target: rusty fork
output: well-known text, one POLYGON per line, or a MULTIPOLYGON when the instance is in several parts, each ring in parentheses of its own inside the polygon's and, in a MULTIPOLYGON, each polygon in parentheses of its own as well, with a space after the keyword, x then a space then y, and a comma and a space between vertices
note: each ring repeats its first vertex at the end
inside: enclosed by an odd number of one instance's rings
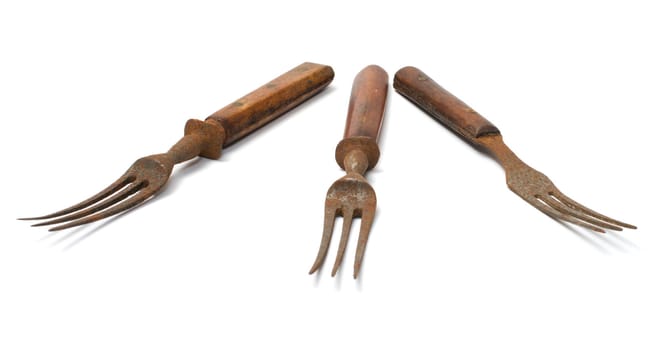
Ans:
POLYGON ((376 196, 373 189, 364 177, 365 173, 376 165, 380 154, 377 140, 382 123, 388 86, 388 75, 380 66, 370 65, 359 72, 354 81, 351 95, 343 140, 339 142, 336 148, 335 157, 338 164, 347 174, 332 184, 327 193, 325 204, 323 234, 318 254, 309 273, 312 274, 320 268, 325 258, 331 241, 335 218, 341 215, 343 219, 342 233, 332 273, 334 277, 340 265, 348 242, 353 217, 361 217, 361 224, 354 265, 354 279, 358 276, 376 209, 376 196))
POLYGON ((498 128, 443 88, 416 67, 404 67, 394 75, 394 89, 462 137, 473 144, 486 148, 500 162, 505 171, 507 185, 515 193, 530 204, 551 217, 584 227, 602 233, 606 229, 620 231, 624 228, 637 229, 633 225, 622 222, 596 212, 582 205, 563 194, 545 175, 532 168, 518 158, 504 143, 498 128))
POLYGON ((219 158, 223 147, 227 146, 240 139, 287 112, 324 89, 333 80, 334 74, 332 67, 306 62, 287 72, 254 91, 214 113, 203 121, 195 119, 188 120, 185 127, 185 135, 166 153, 152 155, 138 159, 121 177, 99 193, 75 205, 48 215, 20 219, 24 220, 46 220, 32 226, 63 224, 51 228, 50 231, 60 230, 97 221, 131 209, 151 198, 165 185, 175 165, 198 156, 213 159, 219 158))

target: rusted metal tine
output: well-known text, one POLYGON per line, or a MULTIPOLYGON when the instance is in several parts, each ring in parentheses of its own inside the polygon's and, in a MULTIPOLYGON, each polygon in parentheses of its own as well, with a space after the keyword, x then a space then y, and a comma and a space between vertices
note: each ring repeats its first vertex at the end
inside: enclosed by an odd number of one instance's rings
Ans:
POLYGON ((299 105, 325 88, 334 78, 333 69, 329 66, 306 62, 296 67, 211 115, 205 121, 191 119, 186 123, 184 136, 166 153, 152 155, 137 160, 119 179, 97 194, 75 205, 48 215, 20 219, 24 220, 48 220, 32 226, 62 224, 49 229, 54 231, 94 222, 133 208, 151 198, 165 185, 175 165, 198 156, 213 159, 220 158, 222 149, 247 135, 299 105))
POLYGON ((447 91, 417 68, 405 66, 394 75, 394 89, 436 119, 451 129, 464 139, 474 144, 485 148, 498 160, 504 169, 508 187, 527 202, 551 217, 584 227, 599 232, 605 232, 605 229, 620 231, 624 228, 636 229, 636 226, 622 222, 596 212, 580 204, 566 196, 543 174, 529 166, 518 158, 504 143, 499 129, 463 102, 447 91))
POLYGON ((370 65, 361 71, 355 78, 351 95, 343 140, 338 143, 335 156, 338 165, 348 173, 338 180, 329 188, 325 203, 323 235, 317 256, 309 273, 312 274, 320 268, 324 261, 332 238, 335 216, 343 216, 342 232, 336 257, 331 276, 336 274, 343 258, 349 238, 352 220, 355 216, 362 218, 354 265, 354 278, 358 277, 376 208, 376 196, 373 189, 364 177, 365 173, 377 164, 379 157, 379 149, 377 141, 383 118, 388 87, 388 75, 380 66, 370 65))

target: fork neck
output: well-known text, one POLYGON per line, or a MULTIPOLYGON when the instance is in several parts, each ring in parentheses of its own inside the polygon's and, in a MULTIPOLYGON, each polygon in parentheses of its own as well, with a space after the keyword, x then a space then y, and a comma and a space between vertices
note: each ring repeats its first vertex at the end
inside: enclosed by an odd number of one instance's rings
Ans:
POLYGON ((344 168, 347 174, 354 173, 361 175, 364 175, 368 169, 369 161, 367 155, 363 152, 359 150, 353 150, 346 154, 344 161, 344 168))
POLYGON ((525 164, 522 160, 517 157, 503 141, 501 134, 492 134, 479 137, 476 138, 475 141, 489 151, 499 162, 505 170, 515 166, 525 164))
POLYGON ((222 146, 225 139, 225 132, 223 127, 213 120, 207 121, 203 121, 195 119, 189 119, 185 127, 185 135, 174 145, 169 150, 166 155, 176 164, 192 159, 198 156, 202 156, 207 158, 216 159, 221 156, 222 146))
POLYGON ((348 137, 340 141, 337 146, 335 152, 335 157, 338 165, 348 173, 352 172, 362 175, 367 171, 371 169, 377 164, 380 154, 378 145, 374 139, 370 137, 360 136, 348 137))

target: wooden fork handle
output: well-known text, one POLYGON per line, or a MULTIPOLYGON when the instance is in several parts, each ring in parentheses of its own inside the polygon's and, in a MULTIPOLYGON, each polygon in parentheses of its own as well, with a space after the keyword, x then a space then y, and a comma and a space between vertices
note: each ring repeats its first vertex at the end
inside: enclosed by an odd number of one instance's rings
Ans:
POLYGON ((407 98, 436 119, 456 132, 464 138, 473 143, 477 143, 476 139, 482 136, 500 133, 499 129, 459 99, 439 85, 420 70, 414 67, 404 67, 395 74, 393 85, 396 91, 407 98))
POLYGON ((349 105, 344 134, 344 138, 338 145, 336 151, 336 159, 339 165, 344 168, 344 159, 347 153, 355 149, 361 150, 367 157, 369 162, 368 169, 374 167, 378 161, 379 155, 379 150, 377 142, 383 119, 388 88, 389 77, 385 70, 376 65, 370 65, 359 72, 354 79, 349 105))
POLYGON ((344 138, 361 136, 370 138, 376 141, 378 137, 382 123, 388 87, 388 74, 380 67, 376 65, 370 65, 358 73, 354 80, 349 105, 344 136, 344 138))
POLYGON ((252 92, 210 115, 206 120, 214 120, 224 128, 225 134, 224 147, 242 138, 290 110, 319 92, 329 84, 334 79, 334 70, 329 66, 306 62, 294 68, 252 92))

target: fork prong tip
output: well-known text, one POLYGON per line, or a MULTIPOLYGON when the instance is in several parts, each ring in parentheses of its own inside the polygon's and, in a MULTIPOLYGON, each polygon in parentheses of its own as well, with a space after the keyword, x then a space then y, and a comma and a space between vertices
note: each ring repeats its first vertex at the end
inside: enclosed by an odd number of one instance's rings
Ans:
POLYGON ((339 268, 340 264, 340 263, 336 261, 334 266, 333 267, 331 275, 331 277, 335 277, 336 274, 339 268))

